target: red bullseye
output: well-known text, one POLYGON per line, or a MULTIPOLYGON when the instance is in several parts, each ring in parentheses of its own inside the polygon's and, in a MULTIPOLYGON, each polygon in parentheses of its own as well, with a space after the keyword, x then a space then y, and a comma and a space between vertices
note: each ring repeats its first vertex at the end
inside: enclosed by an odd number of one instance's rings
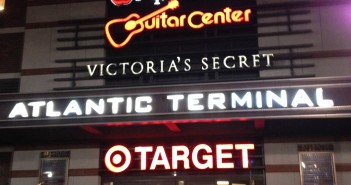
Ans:
POLYGON ((111 171, 115 173, 119 173, 122 172, 127 169, 131 162, 131 154, 129 150, 125 147, 120 145, 115 145, 117 146, 114 146, 108 150, 105 156, 105 164, 107 168, 111 171), (123 154, 125 158, 123 165, 122 162, 123 162, 122 157, 123 154), (122 155, 120 154, 121 152, 122 154, 122 155), (120 153, 115 153, 118 152, 120 153))
POLYGON ((118 164, 122 162, 122 156, 118 154, 117 154, 112 158, 112 162, 115 164, 118 164))
POLYGON ((115 6, 126 5, 130 4, 132 0, 111 0, 111 1, 115 6))

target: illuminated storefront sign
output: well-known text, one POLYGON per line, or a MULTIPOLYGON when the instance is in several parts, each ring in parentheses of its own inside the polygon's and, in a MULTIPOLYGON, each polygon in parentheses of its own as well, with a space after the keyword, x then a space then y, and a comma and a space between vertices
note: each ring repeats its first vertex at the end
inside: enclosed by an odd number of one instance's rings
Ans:
POLYGON ((298 79, 245 82, 223 82, 219 83, 178 85, 142 88, 138 87, 130 88, 106 89, 87 91, 61 92, 39 94, 13 95, 1 95, 0 106, 0 128, 34 127, 49 126, 88 125, 109 125, 113 126, 141 124, 190 123, 209 122, 213 123, 230 122, 244 120, 293 118, 350 117, 351 101, 348 97, 351 92, 351 88, 341 82, 335 85, 335 78, 328 82, 323 79, 312 79, 298 79))
POLYGON ((164 146, 159 146, 155 147, 151 146, 140 146, 136 147, 132 150, 130 150, 126 147, 122 145, 117 145, 110 148, 107 152, 104 159, 107 169, 115 173, 123 172, 129 168, 133 159, 131 158, 140 158, 140 161, 138 165, 138 170, 145 171, 160 169, 164 170, 193 169, 203 170, 210 169, 232 169, 237 168, 233 161, 233 150, 240 151, 241 153, 241 168, 249 168, 249 150, 254 150, 255 148, 254 144, 217 144, 214 148, 206 144, 200 144, 191 149, 185 145, 171 146, 171 150, 168 154, 164 146))
POLYGON ((224 6, 222 10, 218 10, 214 12, 205 12, 197 10, 187 14, 183 14, 179 16, 171 16, 166 13, 167 10, 174 10, 180 6, 178 0, 170 0, 167 5, 160 8, 142 17, 138 13, 133 13, 128 16, 124 18, 117 18, 110 21, 105 25, 105 32, 107 39, 111 45, 115 48, 120 48, 125 46, 131 40, 134 35, 141 33, 144 29, 151 30, 174 28, 181 28, 185 27, 194 29, 198 29, 202 28, 206 26, 215 25, 232 24, 250 22, 252 10, 250 9, 234 9, 229 7, 225 7, 224 6), (113 35, 111 34, 110 27, 116 25, 122 25, 124 30, 128 34, 122 38, 115 39, 113 35))
POLYGON ((165 107, 162 113, 192 112, 193 113, 211 111, 220 111, 250 109, 250 110, 261 109, 284 109, 304 107, 334 107, 334 100, 324 98, 323 88, 316 88, 311 90, 297 89, 285 89, 245 91, 238 91, 198 93, 179 93, 152 95, 130 96, 120 96, 101 98, 72 99, 64 102, 52 100, 23 102, 19 102, 14 105, 8 115, 8 119, 25 118, 34 118, 73 117, 81 117, 95 115, 114 115, 137 114, 149 114, 156 113, 155 107, 165 107))
POLYGON ((96 76, 111 76, 126 75, 130 74, 135 75, 146 74, 171 73, 197 71, 222 70, 248 69, 259 68, 268 68, 272 66, 272 61, 274 57, 274 54, 271 53, 267 54, 239 55, 233 56, 233 55, 222 57, 215 56, 211 57, 205 57, 201 58, 201 61, 195 61, 190 58, 183 58, 179 56, 174 59, 170 61, 162 60, 156 61, 150 60, 144 61, 124 62, 104 64, 90 64, 86 66, 89 74, 91 77, 96 76), (199 63, 202 65, 197 65, 199 63))

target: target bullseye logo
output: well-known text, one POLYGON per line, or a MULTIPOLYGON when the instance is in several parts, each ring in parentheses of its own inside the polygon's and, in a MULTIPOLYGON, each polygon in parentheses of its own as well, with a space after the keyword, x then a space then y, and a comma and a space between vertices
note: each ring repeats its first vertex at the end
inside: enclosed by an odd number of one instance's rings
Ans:
POLYGON ((105 156, 105 164, 107 168, 111 171, 115 173, 119 173, 122 172, 128 168, 131 163, 131 154, 129 150, 125 147, 121 145, 118 145, 114 146, 108 150, 105 156))

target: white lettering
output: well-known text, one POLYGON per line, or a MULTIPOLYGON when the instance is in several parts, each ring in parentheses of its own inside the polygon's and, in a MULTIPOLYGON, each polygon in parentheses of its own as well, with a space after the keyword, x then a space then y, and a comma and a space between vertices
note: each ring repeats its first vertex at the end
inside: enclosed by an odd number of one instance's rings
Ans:
POLYGON ((97 104, 93 101, 91 99, 87 99, 86 104, 85 111, 86 115, 88 115, 92 114, 92 110, 93 110, 98 114, 104 114, 105 108, 105 103, 103 99, 99 99, 99 103, 97 104))
POLYGON ((140 164, 141 162, 140 166, 141 164, 141 170, 146 170, 147 168, 147 160, 148 162, 147 158, 148 160, 147 154, 148 152, 152 152, 153 151, 153 147, 136 147, 135 150, 135 152, 140 153, 141 157, 140 164))
POLYGON ((150 168, 151 170, 155 170, 156 168, 156 166, 160 165, 164 166, 164 169, 170 169, 170 165, 167 158, 164 148, 165 147, 160 146, 159 145, 156 149, 153 160, 152 161, 150 168))
POLYGON ((184 99, 184 95, 168 95, 167 98, 167 100, 171 100, 172 102, 172 111, 178 111, 179 107, 179 101, 184 99))
POLYGON ((213 63, 213 68, 211 68, 215 70, 220 69, 219 62, 219 57, 212 57, 213 63))
POLYGON ((231 94, 232 98, 232 108, 236 108, 237 103, 238 104, 242 107, 246 104, 247 109, 248 108, 252 108, 252 96, 251 92, 247 92, 243 97, 244 98, 240 98, 236 93, 233 93, 231 94))
POLYGON ((271 57, 274 57, 274 54, 262 54, 264 55, 262 56, 267 58, 266 64, 267 62, 266 67, 271 67, 271 57))
POLYGON ((154 69, 154 67, 153 69, 154 65, 153 61, 148 61, 146 62, 147 64, 147 72, 145 73, 149 74, 150 72, 151 70, 152 72, 153 73, 157 73, 154 69))
POLYGON ((288 105, 287 94, 286 90, 281 90, 280 95, 280 97, 271 91, 267 91, 266 94, 267 107, 272 108, 273 106, 273 100, 281 106, 283 107, 287 107, 288 105))
POLYGON ((32 106, 33 107, 32 110, 32 117, 39 117, 40 113, 40 108, 46 105, 45 101, 37 101, 39 102, 34 102, 28 103, 28 106, 32 106))
POLYGON ((152 111, 152 106, 149 104, 152 102, 152 98, 149 96, 145 96, 141 97, 137 97, 135 101, 135 111, 138 113, 147 113, 152 111), (144 106, 143 107, 143 102, 147 104, 144 106))
POLYGON ((64 116, 68 116, 68 115, 73 113, 74 114, 78 115, 78 116, 82 115, 82 111, 77 101, 75 100, 71 100, 67 107, 66 108, 63 114, 64 116))
POLYGON ((244 68, 243 67, 244 64, 246 68, 250 68, 250 66, 246 63, 247 61, 247 57, 243 55, 238 56, 239 58, 239 64, 240 68, 244 68))
POLYGON ((51 117, 57 117, 61 116, 61 112, 57 111, 54 110, 54 103, 53 101, 49 101, 46 106, 46 116, 51 117))
POLYGON ((131 66, 131 70, 134 75, 138 75, 141 74, 144 68, 143 64, 140 62, 134 62, 131 66), (135 71, 134 66, 135 68, 135 66, 137 63, 140 67, 139 71, 135 71))
POLYGON ((202 70, 207 70, 208 68, 208 63, 207 65, 208 58, 204 57, 202 60, 202 65, 203 63, 202 68, 202 70))
POLYGON ((189 156, 190 152, 188 148, 185 146, 173 146, 172 149, 172 169, 178 169, 178 161, 183 161, 184 165, 184 169, 190 169, 190 165, 189 156), (179 154, 179 152, 182 152, 182 154, 179 154))
POLYGON ((231 66, 230 67, 227 63, 227 60, 230 59, 235 60, 235 57, 233 56, 228 56, 224 58, 223 62, 225 67, 229 69, 234 68, 235 68, 235 64, 234 64, 231 66))
POLYGON ((227 169, 234 168, 234 163, 230 162, 225 163, 224 161, 223 163, 223 159, 232 159, 232 154, 231 152, 225 153, 224 154, 224 150, 233 150, 233 144, 226 144, 224 145, 217 145, 216 147, 217 165, 218 168, 227 169))
POLYGON ((119 104, 123 102, 124 102, 124 98, 118 97, 114 97, 116 98, 109 98, 108 97, 107 102, 113 104, 111 105, 112 109, 111 107, 112 111, 112 114, 117 114, 119 110, 119 104))
POLYGON ((298 105, 303 104, 310 106, 308 107, 313 107, 314 105, 313 103, 307 94, 303 89, 299 89, 296 94, 294 98, 293 99, 291 106, 294 107, 298 107, 298 105))
POLYGON ((225 95, 222 93, 210 93, 208 96, 208 109, 213 110, 215 106, 220 109, 226 109, 225 102, 225 95))
POLYGON ((12 110, 9 115, 9 118, 15 118, 16 116, 20 116, 26 118, 29 116, 28 113, 28 112, 24 103, 22 102, 18 103, 17 103, 12 110))
POLYGON ((263 106, 262 97, 262 93, 259 91, 257 91, 256 94, 256 107, 258 108, 262 108, 263 106))
POLYGON ((188 110, 193 111, 197 111, 204 110, 204 106, 200 104, 200 99, 201 99, 205 96, 202 94, 189 94, 188 97, 188 110))
POLYGON ((323 93, 323 89, 321 88, 317 88, 316 91, 316 95, 317 105, 321 107, 332 107, 334 106, 334 102, 333 100, 325 99, 324 100, 323 93))
POLYGON ((109 64, 108 64, 106 68, 106 71, 108 75, 112 76, 117 74, 117 70, 116 68, 114 73, 110 72, 110 67, 113 66, 117 66, 117 64, 113 63, 109 64))
POLYGON ((87 65, 88 71, 90 76, 94 76, 92 75, 94 74, 96 69, 98 65, 96 64, 94 64, 94 68, 92 69, 91 70, 91 65, 87 65))
POLYGON ((202 160, 206 162, 204 163, 200 163, 198 157, 200 149, 201 150, 205 150, 207 154, 211 154, 212 152, 212 150, 208 145, 204 144, 200 144, 195 147, 192 153, 192 160, 195 167, 199 169, 212 169, 213 167, 213 159, 212 155, 204 155, 202 156, 202 160))

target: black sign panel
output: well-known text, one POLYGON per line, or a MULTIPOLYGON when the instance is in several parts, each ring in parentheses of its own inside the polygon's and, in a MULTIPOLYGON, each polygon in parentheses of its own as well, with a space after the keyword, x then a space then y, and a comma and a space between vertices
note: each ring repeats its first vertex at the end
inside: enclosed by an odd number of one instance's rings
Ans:
MULTIPOLYGON (((214 57, 223 58, 227 56, 250 55, 258 53, 257 22, 256 12, 254 8, 256 4, 255 0, 170 0, 107 0, 107 9, 108 21, 105 28, 107 40, 106 45, 107 64, 113 64, 110 70, 118 74, 104 76, 108 85, 140 81, 140 76, 147 76, 142 79, 144 84, 168 84, 202 82, 221 81, 256 78, 258 74, 257 69, 242 69, 230 70, 222 68, 220 74, 216 74, 217 70, 209 65, 209 69, 203 70, 204 65, 202 60, 205 56, 210 59, 214 57)), ((248 61, 249 66, 252 61, 248 61)))
POLYGON ((316 83, 318 80, 303 81, 297 80, 284 81, 252 82, 249 87, 247 83, 234 83, 208 84, 185 86, 173 86, 155 87, 146 89, 136 88, 103 90, 63 93, 36 94, 18 97, 1 97, 0 127, 26 127, 68 125, 111 124, 117 124, 160 123, 170 121, 175 123, 182 122, 220 120, 263 119, 286 118, 331 117, 349 117, 351 112, 351 100, 347 97, 351 92, 351 86, 347 83, 331 84, 327 81, 318 85, 306 85, 316 83), (279 84, 285 84, 285 86, 273 87, 279 84), (305 85, 299 85, 302 81, 305 85))

